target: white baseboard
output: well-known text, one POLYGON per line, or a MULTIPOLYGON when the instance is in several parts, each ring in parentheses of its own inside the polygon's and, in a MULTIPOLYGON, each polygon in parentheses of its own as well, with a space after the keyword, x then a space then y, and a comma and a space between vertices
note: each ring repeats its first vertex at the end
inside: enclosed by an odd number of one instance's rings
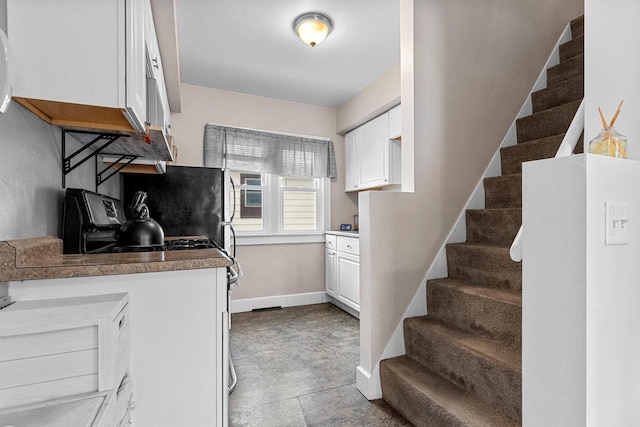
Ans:
POLYGON ((368 373, 361 365, 356 368, 356 384, 359 391, 369 400, 373 400, 382 398, 382 395, 379 371, 378 365, 375 366, 373 374, 368 373))
POLYGON ((360 319, 360 315, 359 311, 345 304, 337 299, 327 295, 327 297, 328 301, 335 305, 344 311, 350 314, 355 317, 355 318, 360 319))
POLYGON ((307 305, 325 303, 329 302, 329 299, 324 291, 318 292, 296 294, 282 295, 266 297, 243 299, 231 299, 230 308, 231 313, 249 312, 255 309, 260 309, 274 307, 287 307, 307 305))

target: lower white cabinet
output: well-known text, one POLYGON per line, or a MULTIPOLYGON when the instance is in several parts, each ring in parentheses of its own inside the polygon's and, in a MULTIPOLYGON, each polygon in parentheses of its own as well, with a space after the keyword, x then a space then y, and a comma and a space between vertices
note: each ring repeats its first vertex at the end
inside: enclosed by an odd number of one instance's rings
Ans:
MULTIPOLYGON (((131 327, 128 331, 131 351, 129 370, 131 376, 136 406, 130 415, 134 426, 146 427, 165 426, 198 426, 226 427, 228 423, 228 365, 229 337, 227 303, 227 281, 225 268, 186 270, 94 277, 79 277, 60 279, 28 280, 21 282, 8 282, 8 294, 16 302, 56 298, 95 298, 105 294, 128 293, 131 309, 128 313, 131 327)), ((126 332, 128 321, 126 317, 120 330, 120 317, 116 317, 115 330, 126 332)), ((10 323, 2 321, 6 308, 0 311, 0 331, 10 323)), ((15 346, 7 347, 0 344, 0 354, 5 349, 11 351, 15 346)), ((45 347, 41 340, 34 345, 36 349, 45 347)), ((120 394, 118 401, 125 405, 126 397, 120 394)), ((86 424, 66 423, 61 425, 73 427, 86 424)), ((118 424, 104 424, 99 427, 118 427, 118 424)), ((0 374, 0 392, 5 377, 0 374)), ((3 424, 0 417, 0 426, 25 424, 3 424)), ((5 402, 0 395, 0 407, 5 402)))
POLYGON ((331 298, 331 302, 358 317, 360 309, 359 253, 359 240, 356 233, 345 233, 341 235, 326 233, 325 266, 325 288, 327 295, 331 298))
POLYGON ((326 292, 329 296, 336 297, 337 295, 337 278, 336 273, 337 263, 337 252, 333 249, 328 249, 328 247, 325 251, 325 284, 326 292))

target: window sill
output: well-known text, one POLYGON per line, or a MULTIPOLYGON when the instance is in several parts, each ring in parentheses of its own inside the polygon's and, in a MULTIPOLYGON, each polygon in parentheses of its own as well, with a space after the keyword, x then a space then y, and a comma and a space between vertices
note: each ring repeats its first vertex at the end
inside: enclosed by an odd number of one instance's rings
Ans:
POLYGON ((314 243, 325 243, 324 231, 320 233, 306 234, 267 235, 236 235, 236 242, 237 246, 258 245, 287 244, 314 243))

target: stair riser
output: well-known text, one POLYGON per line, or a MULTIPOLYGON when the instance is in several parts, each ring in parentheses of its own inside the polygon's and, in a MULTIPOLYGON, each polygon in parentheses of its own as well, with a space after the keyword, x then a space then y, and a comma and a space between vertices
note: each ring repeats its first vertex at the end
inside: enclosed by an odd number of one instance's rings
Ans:
POLYGON ((521 263, 516 263, 510 259, 508 247, 502 248, 482 247, 462 245, 447 245, 446 252, 449 277, 457 279, 468 280, 477 285, 508 289, 522 289, 522 274, 521 263))
POLYGON ((392 370, 388 368, 383 360, 380 365, 380 375, 382 392, 384 400, 388 403, 398 412, 416 427, 430 427, 434 426, 449 427, 457 427, 461 425, 459 420, 450 414, 430 399, 428 395, 423 394, 417 389, 411 386, 392 370))
POLYGON ((503 244, 511 244, 522 222, 522 217, 521 210, 517 209, 510 209, 506 210, 467 210, 465 215, 466 217, 466 230, 467 242, 503 244))
POLYGON ((522 186, 521 175, 514 175, 505 177, 484 179, 485 201, 485 206, 487 209, 510 208, 520 208, 522 205, 522 186))
POLYGON ((575 37, 570 41, 561 45, 559 48, 560 63, 584 53, 584 36, 578 36, 580 37, 575 37))
POLYGON ((527 161, 536 160, 554 157, 562 141, 564 134, 561 135, 525 143, 503 148, 500 150, 501 156, 501 169, 503 175, 522 173, 522 163, 527 161))
POLYGON ((513 348, 521 348, 521 321, 522 313, 521 306, 493 299, 480 297, 449 287, 440 285, 437 281, 430 281, 427 285, 427 306, 429 315, 457 327, 477 334, 486 338, 495 339, 513 348))
POLYGON ((533 112, 536 113, 568 103, 578 100, 581 100, 584 96, 584 75, 580 75, 561 83, 533 93, 532 96, 532 100, 533 112))
POLYGON ((576 101, 564 105, 529 116, 523 118, 517 119, 516 123, 517 131, 517 139, 518 143, 522 143, 561 134, 566 132, 580 105, 580 101, 576 101))
POLYGON ((577 20, 571 22, 571 24, 572 38, 576 38, 584 35, 584 18, 582 18, 577 20))
POLYGON ((581 55, 548 69, 547 72, 547 86, 549 87, 582 74, 584 74, 584 55, 581 55))
POLYGON ((482 357, 476 353, 459 346, 438 334, 422 334, 414 327, 409 319, 405 321, 404 328, 407 355, 421 364, 435 372, 464 390, 482 400, 506 415, 519 421, 521 417, 521 373, 482 357))

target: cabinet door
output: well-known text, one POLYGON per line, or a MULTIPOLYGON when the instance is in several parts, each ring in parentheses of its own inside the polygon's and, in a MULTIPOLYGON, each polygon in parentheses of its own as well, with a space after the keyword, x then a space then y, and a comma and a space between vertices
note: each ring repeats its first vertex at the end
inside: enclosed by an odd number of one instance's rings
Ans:
POLYGON ((337 297, 336 274, 336 251, 328 249, 325 252, 325 289, 327 294, 333 297, 337 297))
POLYGON ((339 252, 337 254, 337 265, 338 299, 349 306, 359 311, 359 292, 360 288, 359 283, 359 257, 352 255, 339 252))
POLYGON ((357 147, 359 136, 359 130, 357 128, 345 135, 345 191, 354 191, 358 189, 359 162, 357 156, 357 147))
POLYGON ((359 160, 359 182, 358 189, 377 187, 389 184, 389 163, 388 114, 386 113, 359 127, 359 142, 357 145, 357 156, 359 160))
POLYGON ((153 14, 150 2, 147 1, 145 15, 145 44, 147 53, 146 58, 147 76, 156 79, 157 89, 160 105, 161 116, 159 121, 152 123, 164 128, 165 133, 170 134, 170 112, 166 84, 164 77, 163 66, 158 43, 153 14))
POLYGON ((124 32, 121 36, 118 31, 124 28, 124 8, 119 1, 89 0, 26 1, 22 0, 8 0, 6 4, 8 36, 13 54, 15 72, 14 97, 88 105, 95 105, 118 108, 123 107, 125 91, 119 92, 119 83, 125 72, 124 56, 120 56, 124 50, 124 32))
POLYGON ((125 52, 126 74, 125 90, 126 96, 126 114, 127 119, 133 128, 139 131, 145 131, 146 111, 146 88, 147 84, 146 77, 145 46, 145 13, 146 9, 145 4, 150 0, 126 0, 126 30, 125 39, 126 47, 125 52))

